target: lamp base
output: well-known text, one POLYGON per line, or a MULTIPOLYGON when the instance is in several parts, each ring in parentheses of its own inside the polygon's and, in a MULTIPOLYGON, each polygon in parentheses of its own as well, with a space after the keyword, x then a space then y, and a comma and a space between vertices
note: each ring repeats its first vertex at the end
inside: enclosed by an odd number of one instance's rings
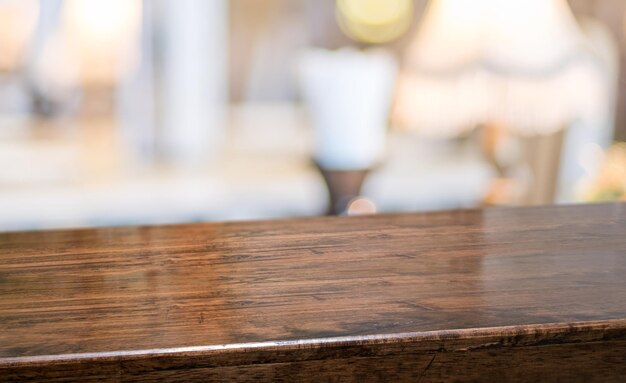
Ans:
POLYGON ((330 203, 327 215, 341 215, 345 213, 351 200, 359 195, 365 178, 369 173, 371 169, 352 169, 348 170, 342 169, 328 169, 321 166, 315 161, 316 167, 320 170, 329 192, 330 203))

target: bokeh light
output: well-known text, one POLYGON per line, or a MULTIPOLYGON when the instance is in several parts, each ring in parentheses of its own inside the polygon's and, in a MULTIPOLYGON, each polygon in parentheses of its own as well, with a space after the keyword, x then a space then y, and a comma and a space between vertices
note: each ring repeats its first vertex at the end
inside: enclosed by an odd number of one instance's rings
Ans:
POLYGON ((413 4, 411 0, 337 0, 336 5, 336 14, 339 25, 345 34, 358 41, 369 43, 382 43, 390 41, 402 35, 408 28, 411 22, 413 14, 413 4))
POLYGON ((373 201, 367 198, 363 197, 354 197, 350 202, 346 210, 347 215, 353 216, 358 215, 363 215, 376 214, 377 210, 376 206, 373 201))

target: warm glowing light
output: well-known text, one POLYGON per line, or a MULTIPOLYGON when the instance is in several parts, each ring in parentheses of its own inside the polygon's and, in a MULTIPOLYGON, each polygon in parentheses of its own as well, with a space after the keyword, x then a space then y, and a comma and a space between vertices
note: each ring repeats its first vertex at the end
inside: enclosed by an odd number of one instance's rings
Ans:
POLYGON ((80 33, 82 37, 94 44, 108 44, 118 40, 124 36, 128 29, 136 26, 141 10, 141 2, 137 0, 109 0, 105 1, 97 0, 67 0, 65 6, 65 15, 71 28, 75 28, 80 33))
POLYGON ((63 14, 63 24, 65 35, 80 59, 81 76, 86 83, 111 83, 130 69, 138 59, 136 47, 141 20, 142 4, 140 0, 68 0, 64 3, 63 14))
POLYGON ((0 0, 0 71, 6 71, 15 69, 19 64, 23 56, 28 40, 31 36, 35 28, 38 19, 39 5, 38 1, 34 0, 0 0))
POLYGON ((337 0, 336 7, 337 18, 340 26, 345 33, 352 38, 363 42, 378 43, 389 41, 398 37, 408 29, 413 15, 413 4, 411 0, 337 0))

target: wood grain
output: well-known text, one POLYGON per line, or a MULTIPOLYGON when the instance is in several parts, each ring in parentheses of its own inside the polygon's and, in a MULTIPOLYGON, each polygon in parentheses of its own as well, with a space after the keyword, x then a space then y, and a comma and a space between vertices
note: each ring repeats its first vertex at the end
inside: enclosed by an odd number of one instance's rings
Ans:
POLYGON ((434 213, 300 219, 280 221, 224 223, 0 234, 0 381, 233 381, 475 381, 479 380, 520 381, 624 381, 626 369, 626 203, 583 206, 508 208, 434 213))

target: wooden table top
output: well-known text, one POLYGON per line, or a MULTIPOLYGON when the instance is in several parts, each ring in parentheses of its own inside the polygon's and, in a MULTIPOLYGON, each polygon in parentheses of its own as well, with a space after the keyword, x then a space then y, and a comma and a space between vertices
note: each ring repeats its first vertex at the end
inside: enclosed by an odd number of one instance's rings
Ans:
POLYGON ((399 214, 353 217, 330 217, 260 222, 244 222, 11 233, 0 234, 0 366, 75 358, 104 358, 180 352, 220 352, 231 349, 309 347, 336 342, 385 342, 395 338, 415 338, 492 329, 529 331, 540 326, 571 327, 581 323, 590 326, 626 328, 626 204, 609 204, 559 207, 507 208, 415 214, 399 214))

